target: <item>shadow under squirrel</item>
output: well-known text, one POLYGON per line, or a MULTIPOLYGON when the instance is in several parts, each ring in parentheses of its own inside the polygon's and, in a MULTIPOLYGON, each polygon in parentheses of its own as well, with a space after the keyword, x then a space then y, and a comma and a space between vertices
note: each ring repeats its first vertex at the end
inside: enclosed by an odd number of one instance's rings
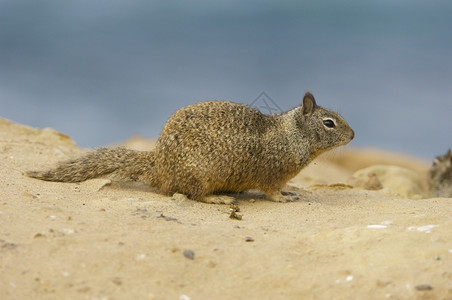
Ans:
POLYGON ((121 148, 101 148, 78 158, 60 163, 53 169, 46 171, 32 171, 27 173, 28 176, 48 181, 71 182, 79 182, 94 178, 110 175, 126 180, 140 181, 158 188, 161 193, 167 195, 181 193, 194 200, 215 203, 227 203, 232 201, 211 195, 219 192, 236 193, 251 189, 262 190, 273 201, 287 201, 287 195, 282 195, 281 190, 287 182, 316 157, 327 150, 349 143, 354 137, 354 132, 347 123, 339 114, 318 106, 312 94, 305 93, 302 105, 283 113, 266 115, 257 110, 246 105, 223 101, 211 101, 194 104, 176 111, 166 123, 158 140, 154 151, 138 151, 121 148))

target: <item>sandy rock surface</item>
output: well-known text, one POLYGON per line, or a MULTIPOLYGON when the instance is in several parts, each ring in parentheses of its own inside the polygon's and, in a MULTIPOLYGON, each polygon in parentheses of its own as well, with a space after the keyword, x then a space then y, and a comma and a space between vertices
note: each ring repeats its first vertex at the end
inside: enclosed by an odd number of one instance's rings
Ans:
MULTIPOLYGON (((301 197, 300 201, 289 203, 273 203, 254 193, 240 195, 238 202, 240 220, 230 218, 230 206, 199 203, 179 197, 165 197, 146 186, 118 184, 107 179, 97 179, 77 184, 44 182, 23 176, 25 171, 50 167, 58 161, 79 155, 83 152, 70 138, 51 129, 38 130, 0 119, 0 299, 452 299, 452 199, 444 198, 411 200, 397 191, 397 187, 374 190, 351 186, 349 181, 355 171, 374 165, 392 165, 411 170, 423 179, 428 169, 428 162, 371 149, 349 149, 318 159, 291 181, 289 189, 297 191, 301 197)), ((142 150, 152 148, 152 143, 135 138, 128 145, 142 150)), ((402 172, 392 172, 394 178, 404 176, 402 172)))

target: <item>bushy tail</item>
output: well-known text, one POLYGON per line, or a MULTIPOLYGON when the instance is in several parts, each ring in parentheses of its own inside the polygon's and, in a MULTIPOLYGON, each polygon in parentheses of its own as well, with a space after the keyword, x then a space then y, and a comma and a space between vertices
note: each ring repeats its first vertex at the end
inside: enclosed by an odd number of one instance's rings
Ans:
POLYGON ((137 181, 144 175, 150 176, 154 166, 154 152, 129 150, 124 148, 101 148, 97 150, 75 159, 59 163, 56 168, 46 171, 29 171, 26 176, 48 181, 69 182, 79 182, 108 175, 113 175, 122 179, 137 181))

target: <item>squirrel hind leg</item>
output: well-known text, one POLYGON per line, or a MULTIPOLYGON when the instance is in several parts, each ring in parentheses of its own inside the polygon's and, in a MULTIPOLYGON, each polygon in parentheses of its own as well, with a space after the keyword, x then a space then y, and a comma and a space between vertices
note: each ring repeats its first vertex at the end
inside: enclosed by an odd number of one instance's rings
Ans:
POLYGON ((192 200, 206 203, 217 204, 232 204, 237 200, 233 197, 222 194, 214 194, 215 188, 207 182, 198 179, 194 176, 190 176, 185 178, 182 180, 178 180, 176 184, 173 180, 174 186, 171 186, 168 181, 161 189, 163 193, 170 194, 174 192, 183 194, 188 198, 192 200))

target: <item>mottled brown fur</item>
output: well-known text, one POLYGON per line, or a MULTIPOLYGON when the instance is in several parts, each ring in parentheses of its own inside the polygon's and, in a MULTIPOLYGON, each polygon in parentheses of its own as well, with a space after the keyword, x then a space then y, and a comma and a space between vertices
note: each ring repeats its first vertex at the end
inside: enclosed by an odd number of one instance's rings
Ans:
POLYGON ((429 173, 429 182, 431 190, 432 196, 437 197, 452 197, 452 153, 450 149, 446 155, 440 156, 435 158, 432 166, 429 173))
POLYGON ((151 152, 141 152, 119 148, 103 148, 71 161, 61 163, 53 170, 42 172, 29 172, 29 176, 45 180, 54 181, 77 182, 110 174, 127 179, 142 181, 159 189, 164 194, 182 193, 192 199, 209 202, 207 195, 219 192, 239 192, 250 189, 258 189, 264 192, 273 200, 282 201, 283 197, 279 193, 286 183, 319 154, 341 145, 345 145, 353 139, 354 132, 340 115, 316 105, 315 98, 309 93, 305 94, 302 105, 281 114, 266 115, 246 105, 223 101, 212 101, 195 104, 178 110, 167 122, 157 142, 156 149, 151 152))

